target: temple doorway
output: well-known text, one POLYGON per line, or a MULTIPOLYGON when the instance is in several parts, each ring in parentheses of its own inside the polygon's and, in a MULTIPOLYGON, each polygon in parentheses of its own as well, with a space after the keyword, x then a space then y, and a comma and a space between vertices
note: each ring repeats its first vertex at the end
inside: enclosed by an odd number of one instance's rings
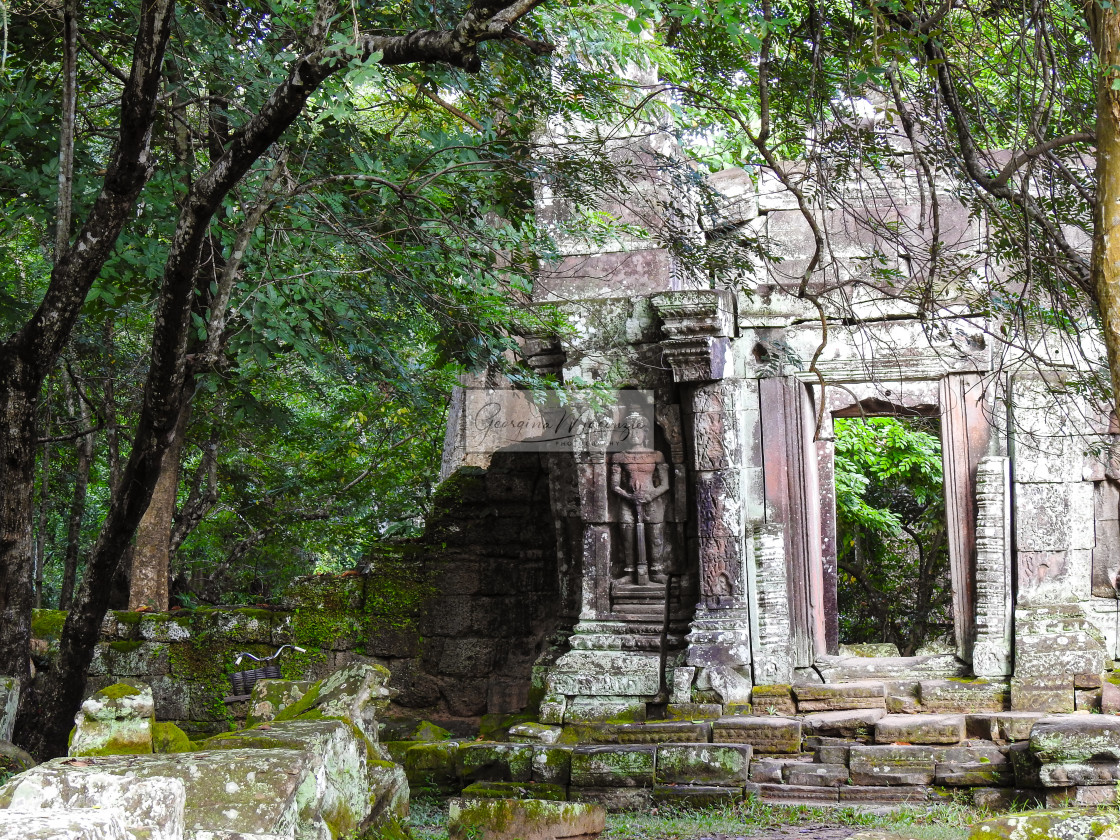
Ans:
POLYGON ((840 651, 881 657, 953 652, 952 580, 945 506, 943 460, 939 417, 898 414, 891 416, 837 417, 833 422, 836 517, 836 599, 840 651))

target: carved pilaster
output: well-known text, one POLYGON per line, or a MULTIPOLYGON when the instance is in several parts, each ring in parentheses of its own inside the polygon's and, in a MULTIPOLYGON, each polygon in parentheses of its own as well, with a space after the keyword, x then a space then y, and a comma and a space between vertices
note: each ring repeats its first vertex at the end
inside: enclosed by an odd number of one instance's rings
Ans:
POLYGON ((1012 674, 1012 608, 1009 457, 987 456, 978 461, 976 477, 977 520, 976 525, 976 601, 975 609, 976 634, 973 652, 973 671, 978 676, 1004 676, 1012 674))
POLYGON ((783 528, 779 525, 755 525, 753 532, 753 582, 755 608, 752 612, 752 629, 755 642, 753 654, 754 683, 762 685, 788 684, 791 680, 793 664, 791 641, 791 632, 783 528))
POLYGON ((730 337, 735 334, 735 307, 733 294, 725 290, 692 290, 654 295, 652 302, 663 322, 664 339, 662 345, 665 361, 672 367, 675 382, 698 382, 722 379, 731 373, 730 337))

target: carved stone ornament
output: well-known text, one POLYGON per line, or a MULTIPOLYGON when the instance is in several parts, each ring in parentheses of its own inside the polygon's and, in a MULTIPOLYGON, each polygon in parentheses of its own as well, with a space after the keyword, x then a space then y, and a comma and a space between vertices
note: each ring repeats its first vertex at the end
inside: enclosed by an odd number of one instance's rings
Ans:
POLYGON ((661 294, 653 297, 653 304, 663 322, 664 340, 662 344, 665 360, 673 370, 674 380, 678 382, 698 382, 722 379, 731 372, 730 337, 734 336, 735 322, 734 296, 728 290, 695 290, 661 294))

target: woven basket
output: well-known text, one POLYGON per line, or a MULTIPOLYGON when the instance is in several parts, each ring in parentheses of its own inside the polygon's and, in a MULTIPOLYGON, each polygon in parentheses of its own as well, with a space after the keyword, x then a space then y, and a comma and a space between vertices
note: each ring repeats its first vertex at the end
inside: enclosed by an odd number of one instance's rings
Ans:
POLYGON ((279 679, 281 675, 280 665, 269 665, 264 667, 250 670, 235 672, 230 675, 233 696, 249 695, 255 683, 262 679, 279 679))

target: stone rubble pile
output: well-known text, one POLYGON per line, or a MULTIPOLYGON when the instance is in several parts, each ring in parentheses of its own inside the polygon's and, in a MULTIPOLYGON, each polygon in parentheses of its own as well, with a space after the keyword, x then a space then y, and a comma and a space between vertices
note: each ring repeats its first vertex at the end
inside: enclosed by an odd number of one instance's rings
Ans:
POLYGON ((319 682, 295 687, 278 680, 257 683, 253 697, 258 719, 254 727, 187 744, 184 752, 154 753, 151 690, 135 681, 107 687, 86 701, 78 715, 70 756, 52 760, 17 775, 0 788, 0 839, 9 840, 60 838, 95 840, 326 840, 407 815, 409 792, 403 769, 384 759, 377 741, 376 714, 388 702, 388 672, 378 666, 350 665, 319 682), (288 704, 269 704, 268 694, 288 696, 288 704))

